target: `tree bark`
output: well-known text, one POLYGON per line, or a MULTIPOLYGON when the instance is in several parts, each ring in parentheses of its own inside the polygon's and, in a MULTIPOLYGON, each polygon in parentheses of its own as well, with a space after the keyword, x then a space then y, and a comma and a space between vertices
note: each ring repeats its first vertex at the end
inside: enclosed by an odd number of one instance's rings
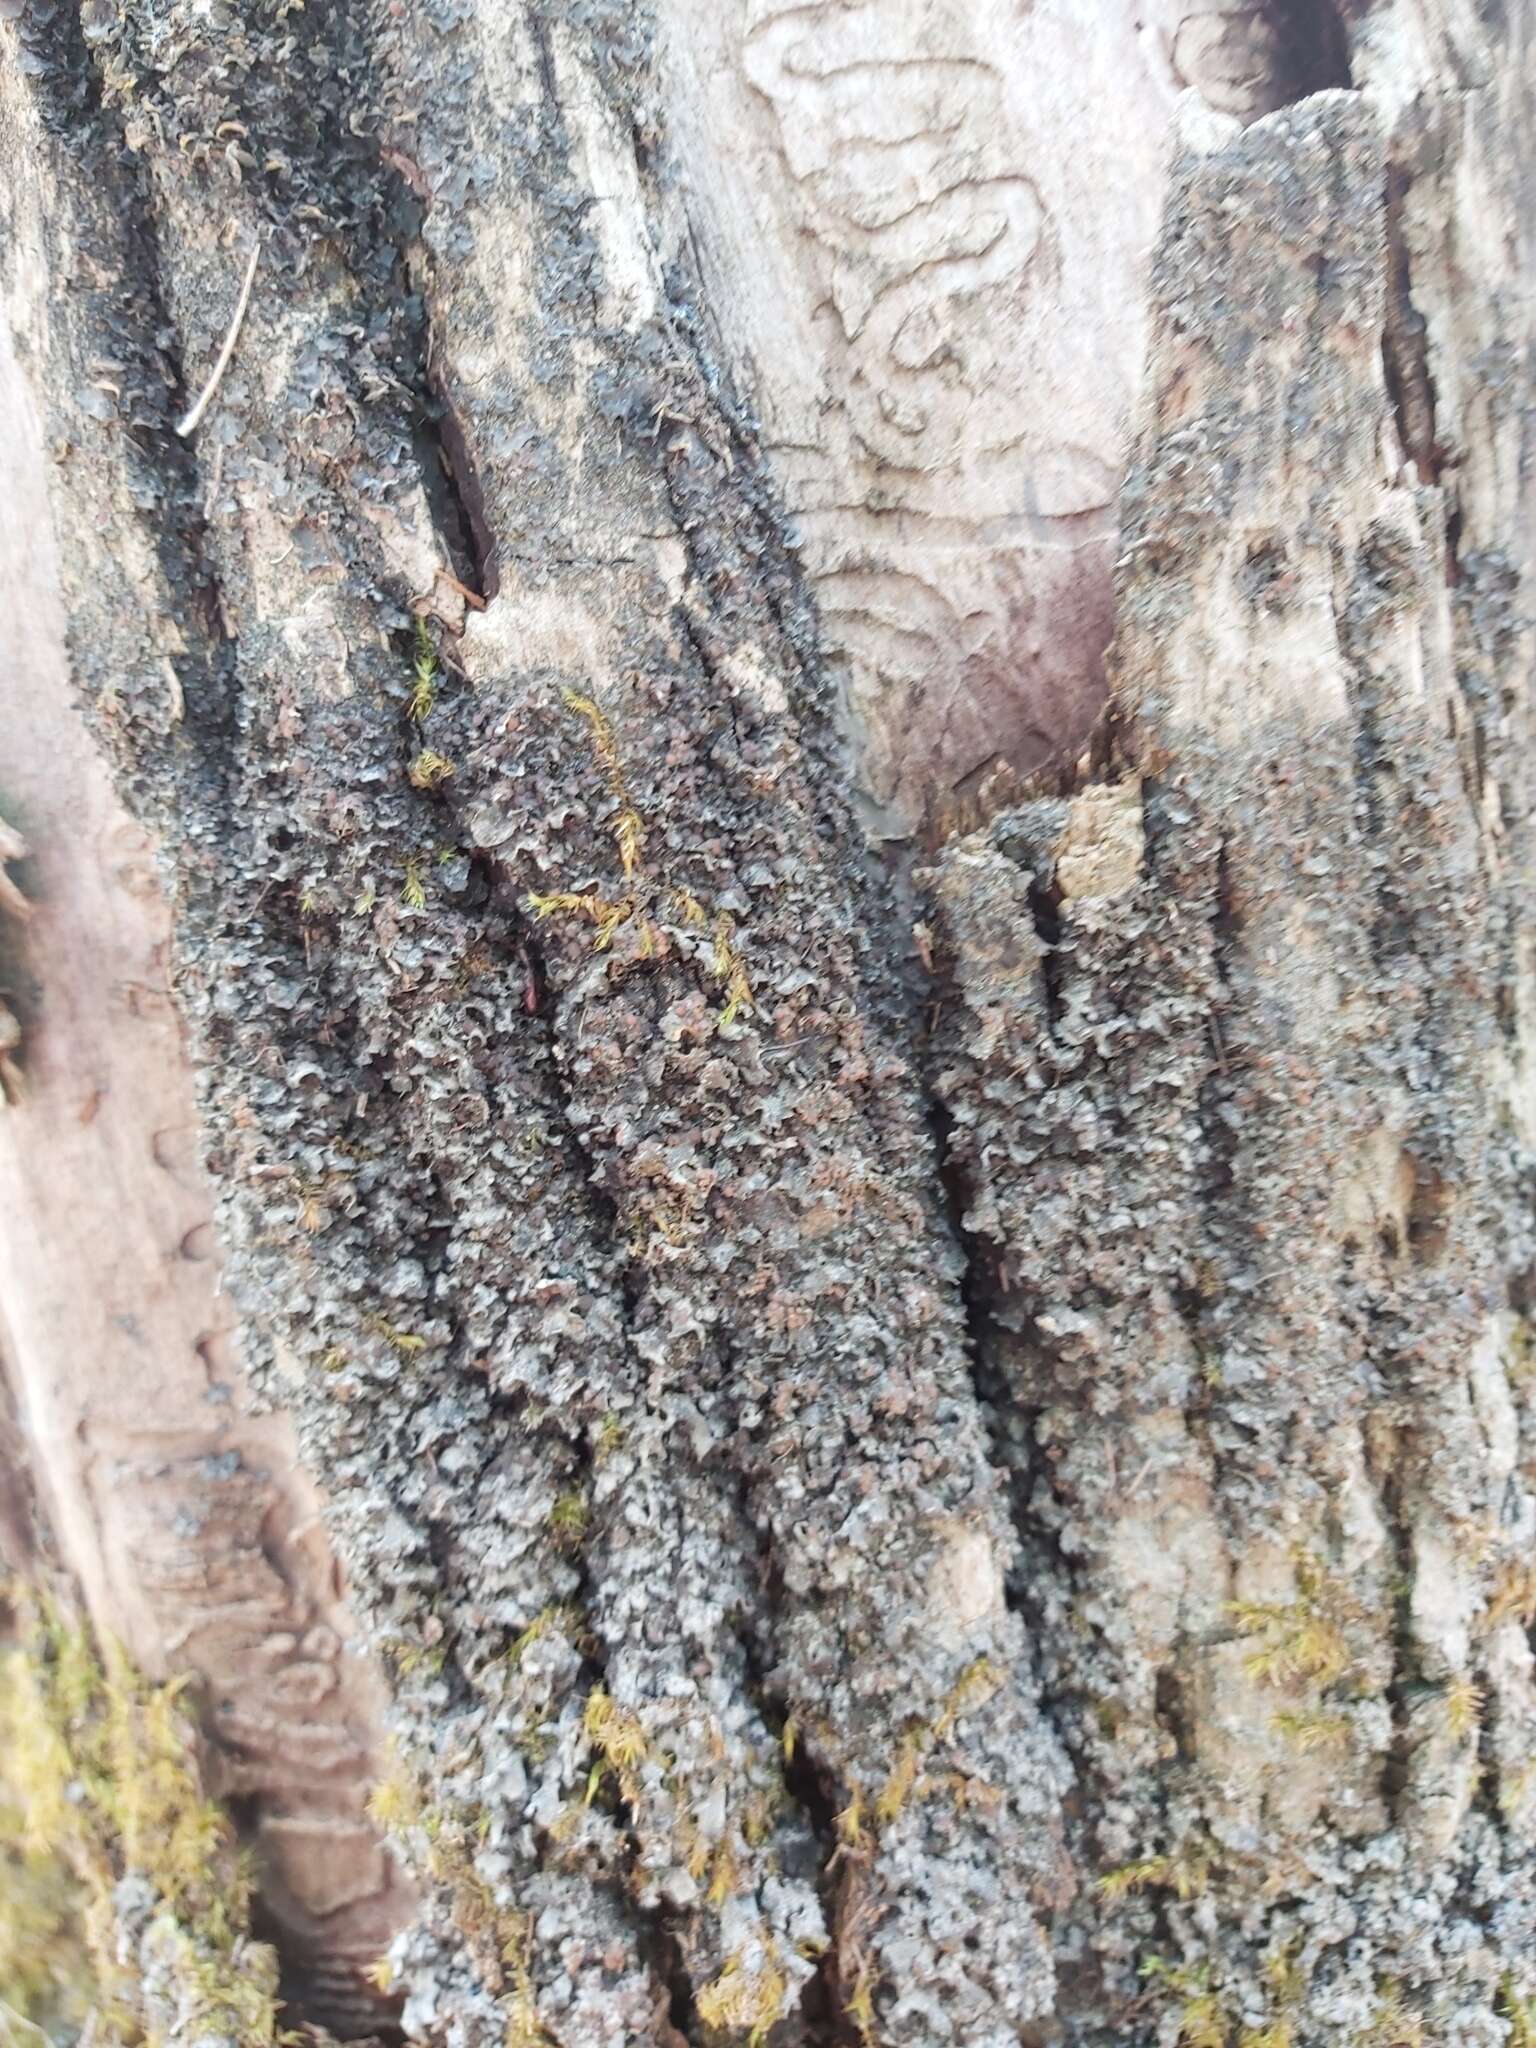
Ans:
POLYGON ((1536 77, 1526 13, 1464 0, 1157 9, 864 4, 191 7, 27 1, 0 72, 5 292, 52 530, 9 545, 34 633, 0 795, 18 850, 5 987, 17 1084, 3 1124, 5 1358, 40 1497, 93 1616, 155 1674, 198 1671, 217 1786, 264 1850, 264 1906, 299 2018, 447 2043, 1334 2044, 1536 2040, 1531 1144, 1530 534, 1532 196, 1520 149, 1536 77))

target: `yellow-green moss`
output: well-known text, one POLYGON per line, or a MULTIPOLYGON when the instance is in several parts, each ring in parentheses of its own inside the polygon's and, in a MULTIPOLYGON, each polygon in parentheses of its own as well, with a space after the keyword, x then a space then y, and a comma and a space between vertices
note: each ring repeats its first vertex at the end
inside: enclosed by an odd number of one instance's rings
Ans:
POLYGON ((115 1646, 99 1651, 87 1633, 20 1588, 10 1597, 21 1622, 17 1637, 0 1655, 0 1993, 16 2021, 55 2033, 94 2013, 97 2040, 113 2043, 153 2042, 160 2032, 117 1922, 114 1894, 124 1879, 138 1880, 154 1900, 143 1941, 154 1950, 162 1990, 188 2034, 224 2037, 246 2048, 277 2041, 276 1957, 248 1936, 250 1881, 225 1814, 202 1794, 181 1686, 147 1681, 115 1646))
POLYGON ((1279 1711, 1271 1717, 1271 1727, 1304 1754, 1341 1746, 1349 1741, 1350 1723, 1346 1715, 1318 1710, 1279 1711))
POLYGON ((508 1653, 508 1661, 516 1667, 529 1647, 547 1635, 558 1634, 573 1644, 581 1645, 586 1639, 581 1616, 576 1608, 568 1604, 550 1604, 538 1612, 530 1623, 515 1639, 508 1653))
POLYGON ((413 758, 408 768, 408 779, 415 788, 426 791, 436 790, 453 777, 455 771, 453 762, 434 749, 421 748, 413 758))
POLYGON ((369 1799, 371 1818, 403 1844, 411 1862, 446 1893, 454 1924, 491 1994, 502 2000, 506 2017, 505 2048, 551 2048, 551 2038, 540 2021, 531 1967, 531 1937, 528 1916, 502 1903, 475 1863, 475 1855, 488 1830, 489 1816, 479 1808, 430 1802, 413 1767, 397 1749, 369 1799))
POLYGON ((415 642, 412 689, 408 705, 408 716, 417 724, 422 723, 434 708, 440 663, 430 631, 424 618, 418 617, 415 626, 415 642))
POLYGON ((420 1644, 403 1641, 394 1641, 384 1645, 384 1653, 398 1676, 435 1678, 441 1675, 446 1666, 447 1652, 443 1646, 428 1647, 420 1644))
POLYGON ((550 1510, 548 1525, 556 1541, 564 1547, 578 1548, 586 1533, 590 1517, 589 1505, 583 1493, 572 1491, 557 1498, 550 1510))
POLYGON ((427 1348, 427 1340, 418 1334, 396 1325, 378 1313, 370 1312, 362 1317, 363 1326, 370 1334, 380 1337, 401 1357, 416 1357, 427 1348))
POLYGON ((404 867, 400 902, 407 908, 419 911, 426 908, 426 894, 422 861, 418 857, 407 858, 404 867))
POLYGON ((1209 1881, 1211 1859, 1207 1850, 1199 1844, 1186 1844, 1173 1854, 1153 1856, 1128 1863, 1106 1872, 1097 1881, 1097 1889, 1107 1899, 1113 1902, 1147 1889, 1171 1890, 1182 1901, 1189 1901, 1203 1894, 1209 1881))
MULTIPOLYGON (((660 960, 672 950, 661 920, 664 915, 677 919, 690 930, 708 927, 708 913, 687 888, 665 888, 641 874, 647 829, 631 795, 611 723, 596 701, 572 690, 563 691, 564 705, 587 726, 590 744, 614 804, 610 826, 625 887, 623 895, 608 898, 598 888, 529 893, 525 900, 530 911, 541 919, 562 917, 590 923, 594 927, 593 948, 600 952, 609 950, 621 929, 633 928, 635 957, 640 960, 660 960)), ((727 1028, 756 1007, 744 958, 736 944, 734 919, 723 910, 715 916, 709 972, 724 991, 719 1023, 727 1028)))
POLYGON ((589 1744, 598 1754, 587 1796, 592 1797, 605 1769, 613 1771, 625 1801, 633 1807, 639 1800, 638 1766, 647 1758, 648 1746, 643 1727, 637 1716, 619 1706, 605 1690, 599 1687, 589 1693, 583 1712, 583 1732, 589 1744))
POLYGON ((1228 1605, 1239 1633, 1254 1640, 1255 1646, 1244 1662, 1250 1678, 1277 1686, 1309 1683, 1325 1690, 1349 1673, 1354 1660, 1343 1626, 1347 1603, 1340 1589, 1316 1560, 1304 1555, 1296 1560, 1297 1599, 1284 1605, 1238 1601, 1228 1605))
POLYGON ((1506 1341, 1505 1366, 1507 1376, 1512 1386, 1521 1387, 1536 1373, 1536 1342, 1531 1319, 1524 1316, 1515 1316, 1506 1341))
POLYGON ((738 1956, 729 1957, 718 1976, 698 1993, 697 2014, 707 2028, 724 2033, 745 2034, 749 2048, 760 2048, 782 2013, 788 1981, 770 1946, 759 1964, 738 1956))
MULTIPOLYGON (((79 2031, 96 1997, 95 1972, 81 1922, 79 1888, 57 1853, 30 1840, 26 1812, 12 1779, 9 1714, 2 1735, 7 1754, 0 1761, 0 1936, 0 2003, 25 2028, 40 2026, 50 2039, 79 2031)), ((0 2039, 14 2031, 0 2012, 0 2039)))
MULTIPOLYGON (((874 1799, 875 1820, 883 1827, 893 1823, 926 1782, 924 1766, 932 1750, 949 1740, 961 1716, 979 1706, 996 1691, 1004 1676, 993 1660, 980 1656, 962 1670, 934 1721, 913 1724, 901 1740, 895 1762, 874 1799)), ((862 1822, 862 1800, 857 1794, 850 1811, 856 1809, 862 1822)))
MULTIPOLYGON (((1379 1987, 1376 2013, 1368 2028, 1359 2036, 1360 2048, 1425 2048, 1426 2034, 1423 2018, 1404 2002, 1399 1988, 1393 1983, 1379 1987)), ((1518 2043, 1518 2036, 1512 2034, 1511 2040, 1518 2043)))
POLYGON ((1180 2048, 1227 2048, 1229 2030, 1226 2016, 1219 1998, 1210 1986, 1208 1966, 1173 1965, 1163 1958, 1148 1956, 1141 1964, 1140 1975, 1161 1985, 1177 2001, 1178 2031, 1175 2038, 1180 2048))
POLYGON ((1446 1729, 1455 1741, 1462 1744, 1474 1738, 1480 1726, 1484 1699, 1483 1689, 1468 1675, 1460 1674, 1449 1681, 1444 1689, 1443 1706, 1446 1729))
POLYGON ((1520 1994, 1511 1976, 1506 1975, 1501 1984, 1499 2004, 1501 2014, 1509 2023, 1508 2048, 1536 2048, 1536 2003, 1520 1994))

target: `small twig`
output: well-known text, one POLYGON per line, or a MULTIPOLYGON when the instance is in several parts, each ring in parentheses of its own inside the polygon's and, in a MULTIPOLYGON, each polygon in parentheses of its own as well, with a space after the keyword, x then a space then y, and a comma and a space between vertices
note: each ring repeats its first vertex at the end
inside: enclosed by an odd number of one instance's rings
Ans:
POLYGON ((1159 1453, 1153 1452, 1146 1459, 1125 1490, 1125 1498, 1132 1499, 1138 1494, 1141 1484, 1157 1461, 1159 1453))
POLYGON ((185 703, 183 690, 174 665, 168 657, 162 657, 162 665, 167 681, 170 719, 172 724, 181 724, 185 714, 185 703))
POLYGON ((1228 1072, 1223 1038, 1217 1013, 1213 1009, 1208 1015, 1207 1020, 1218 1070, 1225 1079, 1228 1072))
POLYGON ((487 601, 485 597, 462 582, 447 570, 439 569, 437 573, 472 609, 484 612, 487 608, 487 601))
POLYGON ((233 354, 248 306, 260 251, 259 241, 252 249, 245 277, 226 337, 212 371, 198 398, 176 427, 176 434, 183 439, 189 436, 198 426, 226 371, 233 354))

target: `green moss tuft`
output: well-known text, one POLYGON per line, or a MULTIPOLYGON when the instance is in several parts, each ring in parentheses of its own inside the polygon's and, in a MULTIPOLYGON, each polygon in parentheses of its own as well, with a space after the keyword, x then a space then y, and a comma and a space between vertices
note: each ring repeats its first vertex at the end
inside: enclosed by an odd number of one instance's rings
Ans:
POLYGON ((114 1646, 99 1651, 88 1634, 24 1588, 9 1596, 21 1622, 16 1640, 0 1654, 0 1953, 0 1998, 7 2009, 7 2030, 39 2028, 52 2039, 92 2020, 97 2041, 133 2045, 161 2036, 164 2016, 148 2010, 135 1942, 156 1959, 157 2004, 169 2000, 188 2038, 221 2038, 248 2048, 277 2042, 277 1962, 271 1950, 249 1939, 250 1879, 226 1816, 202 1791, 180 1683, 153 1685, 114 1646), (131 1935, 117 1921, 118 1887, 134 1879, 154 1900, 144 1932, 131 1935))

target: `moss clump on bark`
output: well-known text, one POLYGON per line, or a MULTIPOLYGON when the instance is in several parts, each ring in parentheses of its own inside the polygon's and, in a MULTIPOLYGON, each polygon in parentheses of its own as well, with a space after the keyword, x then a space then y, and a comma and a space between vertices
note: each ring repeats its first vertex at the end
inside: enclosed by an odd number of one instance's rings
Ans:
POLYGON ((182 1684, 146 1680, 116 1645, 101 1646, 48 1602, 23 1591, 13 1597, 21 1626, 0 1660, 0 1982, 5 2033, 38 2030, 51 2039, 69 2038, 90 2019, 99 2044, 217 2040, 247 2048, 278 2041, 277 1958, 249 1935, 250 1877, 226 1814, 202 1792, 182 1684))
MULTIPOLYGON (((489 1831, 489 1816, 469 1804, 428 1799, 416 1766, 399 1751, 370 1801, 371 1816, 407 1850, 414 1864, 444 1891, 455 1931, 475 1958, 485 1981, 506 2011, 505 2048, 555 2048, 539 2016, 529 1962, 529 1917, 506 1902, 505 1889, 486 1875, 481 1862, 489 1831)), ((384 1957, 375 1978, 382 1989, 390 1989, 394 1974, 393 1958, 384 1957)))

